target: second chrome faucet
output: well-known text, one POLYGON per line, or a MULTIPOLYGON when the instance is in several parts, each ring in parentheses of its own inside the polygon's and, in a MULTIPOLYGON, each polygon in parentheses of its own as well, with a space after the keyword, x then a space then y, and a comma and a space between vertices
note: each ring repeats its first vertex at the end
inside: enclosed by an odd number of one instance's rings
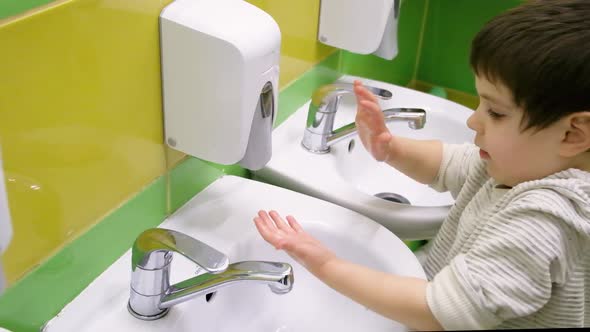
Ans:
POLYGON ((132 248, 131 279, 130 299, 128 305, 128 310, 134 317, 144 320, 154 320, 165 316, 172 306, 196 297, 212 293, 222 287, 243 282, 267 284, 272 292, 278 294, 288 293, 292 288, 294 279, 292 267, 287 263, 256 261, 247 261, 230 264, 227 256, 206 244, 180 232, 159 228, 153 228, 145 231, 138 236, 132 248), (181 254, 208 272, 172 285, 169 284, 170 272, 170 267, 173 252, 181 254))
MULTIPOLYGON (((301 144, 307 150, 314 153, 326 153, 330 151, 330 146, 357 133, 356 123, 353 122, 336 129, 333 128, 335 118, 340 102, 342 95, 354 93, 352 84, 348 83, 336 83, 322 86, 315 91, 310 102, 307 118, 306 126, 301 144)), ((408 125, 413 129, 420 129, 424 127, 426 120, 426 113, 424 109, 410 108, 391 108, 383 111, 383 115, 386 122, 395 121, 408 121, 408 125)), ((364 86, 370 91, 379 99, 386 100, 391 99, 392 93, 387 90, 370 86, 364 86)))

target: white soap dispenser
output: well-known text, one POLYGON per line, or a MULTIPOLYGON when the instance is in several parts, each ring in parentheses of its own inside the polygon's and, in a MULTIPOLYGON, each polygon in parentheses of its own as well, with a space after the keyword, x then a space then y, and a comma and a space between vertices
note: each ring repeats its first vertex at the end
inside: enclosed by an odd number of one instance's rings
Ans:
POLYGON ((281 34, 277 23, 267 13, 243 0, 177 0, 164 8, 160 16, 161 53, 165 139, 170 147, 196 157, 225 165, 238 163, 246 168, 254 170, 262 168, 271 158, 271 134, 278 103, 278 83, 281 34))
POLYGON ((320 13, 318 35, 318 40, 325 44, 359 54, 373 54, 388 60, 392 59, 398 54, 397 39, 397 29, 401 0, 322 0, 320 6, 320 13))
MULTIPOLYGON (((2 152, 0 148, 0 257, 7 247, 10 242, 12 235, 11 221, 8 206, 4 176, 2 157, 2 152)), ((5 287, 5 281, 1 259, 0 261, 0 294, 2 293, 5 287)))

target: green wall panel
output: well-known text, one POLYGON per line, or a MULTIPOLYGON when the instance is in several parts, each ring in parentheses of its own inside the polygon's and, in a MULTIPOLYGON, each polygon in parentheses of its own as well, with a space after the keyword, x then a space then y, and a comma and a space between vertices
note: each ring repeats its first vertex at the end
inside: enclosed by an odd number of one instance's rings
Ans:
POLYGON ((56 0, 0 0, 0 19, 1 19, 20 14, 28 10, 29 10, 52 2, 56 0))
POLYGON ((473 75, 469 66, 469 57, 471 41, 488 20, 506 10, 520 4, 523 0, 429 0, 427 16, 418 71, 415 79, 469 93, 476 94, 473 75))

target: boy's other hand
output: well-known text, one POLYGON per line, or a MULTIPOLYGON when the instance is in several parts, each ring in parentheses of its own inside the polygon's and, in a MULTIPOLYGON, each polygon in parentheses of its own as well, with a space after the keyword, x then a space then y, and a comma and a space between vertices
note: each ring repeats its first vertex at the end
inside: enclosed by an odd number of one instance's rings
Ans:
POLYGON ((328 262, 336 256, 320 242, 304 231, 294 217, 290 216, 286 216, 286 221, 275 211, 268 212, 261 210, 253 220, 259 232, 265 240, 276 248, 284 250, 294 259, 305 267, 314 274, 320 273, 321 268, 328 262))
POLYGON ((388 160, 390 152, 389 144, 393 136, 385 124, 384 116, 375 96, 369 90, 364 87, 360 81, 354 80, 354 92, 356 96, 357 104, 357 111, 355 120, 359 136, 362 143, 366 150, 378 161, 384 161, 388 160))

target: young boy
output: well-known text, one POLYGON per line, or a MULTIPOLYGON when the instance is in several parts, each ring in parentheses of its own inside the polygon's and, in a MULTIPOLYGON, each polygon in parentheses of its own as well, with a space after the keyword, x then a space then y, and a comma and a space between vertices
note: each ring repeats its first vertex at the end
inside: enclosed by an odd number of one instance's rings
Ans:
POLYGON ((475 144, 452 145, 434 141, 419 141, 395 136, 386 127, 376 98, 359 82, 355 82, 358 109, 356 118, 361 142, 376 160, 385 162, 418 181, 452 193, 456 201, 430 247, 424 265, 428 281, 385 274, 342 260, 303 230, 292 216, 282 219, 276 211, 260 211, 254 221, 263 238, 278 249, 283 249, 329 286, 381 314, 415 329, 425 330, 553 327, 590 327, 590 0, 546 0, 528 2, 489 21, 473 40, 471 58, 480 104, 467 121, 467 126, 476 132, 475 144))

